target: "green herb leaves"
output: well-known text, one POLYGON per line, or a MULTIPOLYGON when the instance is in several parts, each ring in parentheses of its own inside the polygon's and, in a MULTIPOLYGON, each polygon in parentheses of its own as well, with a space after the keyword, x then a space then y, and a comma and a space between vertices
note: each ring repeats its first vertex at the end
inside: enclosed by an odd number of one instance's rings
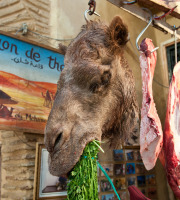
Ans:
MULTIPOLYGON (((90 142, 85 148, 83 153, 79 161, 76 165, 71 173, 70 178, 69 176, 70 181, 68 184, 68 196, 67 200, 99 200, 98 195, 98 189, 97 170, 97 154, 99 150, 98 146, 93 142, 90 142)), ((97 140, 96 143, 98 143, 97 140)))

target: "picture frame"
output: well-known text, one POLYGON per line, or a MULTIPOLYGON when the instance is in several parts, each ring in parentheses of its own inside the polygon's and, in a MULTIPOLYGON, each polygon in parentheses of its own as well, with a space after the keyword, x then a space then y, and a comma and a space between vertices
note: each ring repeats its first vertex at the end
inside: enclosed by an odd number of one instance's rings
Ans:
POLYGON ((101 200, 113 200, 114 198, 114 194, 104 194, 106 195, 102 195, 101 200))
MULTIPOLYGON (((107 179, 105 181, 104 179, 100 181, 101 192, 106 192, 113 191, 112 185, 110 183, 107 179)), ((112 181, 113 183, 113 179, 111 179, 112 181)))
POLYGON ((34 189, 33 200, 40 200, 47 199, 45 200, 55 199, 53 200, 58 199, 65 200, 67 197, 67 185, 68 181, 66 177, 64 176, 59 177, 51 175, 48 170, 48 154, 49 154, 44 144, 38 143, 36 145, 36 155, 35 170, 34 189))
POLYGON ((136 187, 136 177, 134 176, 130 176, 132 177, 127 177, 127 186, 135 185, 136 187))
POLYGON ((123 149, 116 149, 118 150, 113 150, 113 155, 114 161, 124 161, 124 154, 123 149))
POLYGON ((135 174, 135 163, 126 163, 126 173, 127 175, 134 174, 135 174))
POLYGON ((114 164, 114 175, 119 176, 125 176, 125 164, 114 164))
MULTIPOLYGON (((113 164, 102 164, 102 166, 106 172, 109 176, 113 176, 113 164)), ((104 173, 101 172, 101 175, 102 177, 105 176, 104 173)))
POLYGON ((134 161, 134 152, 131 148, 131 150, 125 150, 126 160, 129 161, 134 161))
POLYGON ((114 182, 114 183, 116 190, 122 190, 126 189, 126 181, 125 177, 120 177, 122 178, 116 178, 114 182))
POLYGON ((5 130, 14 130, 38 134, 43 134, 46 123, 54 101, 57 88, 57 82, 64 67, 64 55, 63 51, 41 44, 36 41, 33 41, 21 36, 19 36, 4 32, 0 30, 0 43, 1 47, 0 68, 0 116, 0 129, 5 130))

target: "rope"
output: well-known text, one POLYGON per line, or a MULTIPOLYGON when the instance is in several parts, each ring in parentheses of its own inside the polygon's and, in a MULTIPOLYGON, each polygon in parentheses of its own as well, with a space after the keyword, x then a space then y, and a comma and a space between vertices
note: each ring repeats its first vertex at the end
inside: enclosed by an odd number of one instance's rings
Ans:
POLYGON ((110 183, 118 199, 119 200, 121 200, 117 192, 113 183, 110 178, 106 172, 97 160, 97 163, 99 167, 106 177, 110 183))

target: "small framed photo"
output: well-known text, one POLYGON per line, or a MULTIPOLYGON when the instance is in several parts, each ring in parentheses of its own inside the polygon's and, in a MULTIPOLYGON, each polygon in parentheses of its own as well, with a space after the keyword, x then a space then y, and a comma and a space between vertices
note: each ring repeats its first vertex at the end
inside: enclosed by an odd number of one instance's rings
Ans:
POLYGON ((125 164, 114 164, 114 175, 118 175, 123 176, 125 175, 125 164))
POLYGON ((124 154, 122 149, 120 150, 113 150, 113 153, 114 161, 124 161, 124 154))
POLYGON ((148 185, 155 185, 156 183, 155 175, 153 174, 151 175, 146 175, 146 180, 148 185))
POLYGON ((126 172, 127 176, 129 174, 135 174, 135 163, 126 163, 126 172))
MULTIPOLYGON (((102 164, 102 166, 106 172, 109 176, 113 176, 113 164, 102 164)), ((104 173, 101 172, 101 176, 105 176, 104 173)))
POLYGON ((136 173, 139 174, 144 174, 146 170, 145 171, 145 167, 143 163, 136 163, 136 173))
POLYGON ((157 192, 156 188, 148 188, 147 192, 148 190, 148 197, 152 199, 156 199, 157 197, 157 192))
POLYGON ((141 154, 140 156, 140 152, 141 151, 137 150, 135 151, 134 152, 134 157, 135 161, 142 161, 141 154))
POLYGON ((48 156, 49 154, 47 150, 43 144, 41 144, 37 143, 36 148, 36 159, 35 170, 34 189, 34 193, 33 200, 39 200, 48 199, 66 199, 67 195, 67 185, 68 181, 66 176, 59 176, 61 177, 54 176, 49 173, 48 166, 48 156))
POLYGON ((107 195, 102 195, 102 196, 101 200, 114 200, 114 194, 105 194, 107 195))
POLYGON ((140 190, 146 197, 146 189, 145 188, 141 188, 140 190))
MULTIPOLYGON (((109 181, 107 179, 105 180, 101 180, 100 183, 101 192, 113 191, 113 189, 109 181)), ((113 182, 113 179, 110 180, 113 182)))
POLYGON ((146 186, 146 179, 144 175, 142 176, 137 176, 137 181, 138 187, 142 187, 146 186))
POLYGON ((125 150, 126 160, 129 161, 133 161, 134 159, 134 151, 132 150, 125 150))
MULTIPOLYGON (((127 195, 126 191, 122 191, 118 193, 121 199, 122 200, 127 200, 127 195)), ((115 194, 115 200, 118 200, 117 196, 115 194)))
POLYGON ((136 177, 134 176, 130 177, 127 177, 127 184, 128 186, 135 185, 136 185, 136 177))
POLYGON ((115 179, 114 183, 116 190, 121 190, 126 189, 126 180, 123 176, 122 178, 115 179))

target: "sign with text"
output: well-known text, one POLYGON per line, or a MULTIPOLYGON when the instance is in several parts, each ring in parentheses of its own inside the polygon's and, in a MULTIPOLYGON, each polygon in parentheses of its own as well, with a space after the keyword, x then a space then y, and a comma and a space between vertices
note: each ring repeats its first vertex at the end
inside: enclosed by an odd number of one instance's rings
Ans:
POLYGON ((0 32, 0 129, 20 129, 32 132, 43 132, 49 113, 52 107, 60 74, 64 66, 64 56, 59 53, 56 49, 49 48, 41 45, 39 46, 32 42, 26 40, 22 40, 16 37, 0 32))

